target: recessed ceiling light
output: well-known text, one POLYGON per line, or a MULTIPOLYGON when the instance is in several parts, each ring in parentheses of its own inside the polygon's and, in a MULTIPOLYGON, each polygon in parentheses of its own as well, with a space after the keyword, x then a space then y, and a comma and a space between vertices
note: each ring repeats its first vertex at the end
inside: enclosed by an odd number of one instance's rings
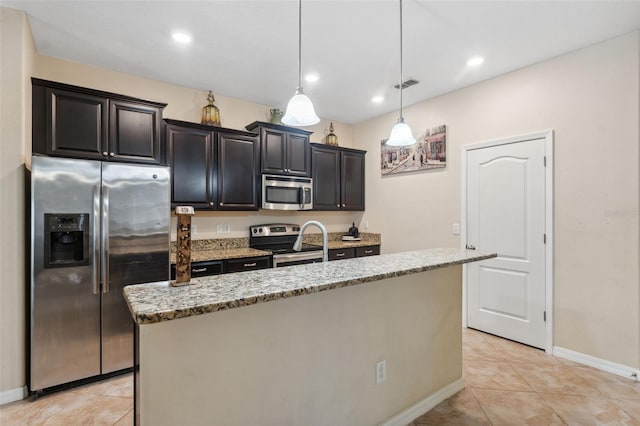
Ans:
POLYGON ((372 97, 371 101, 374 103, 382 103, 380 102, 384 101, 384 96, 378 95, 373 97, 372 97))
POLYGON ((177 42, 179 43, 186 44, 190 43, 192 39, 190 35, 182 31, 174 31, 172 34, 172 38, 177 42))
POLYGON ((476 66, 480 65, 484 62, 484 58, 479 56, 478 56, 470 58, 467 62, 467 65, 470 66, 476 66))
POLYGON ((314 73, 309 73, 305 75, 305 81, 308 82, 313 83, 311 82, 316 82, 320 79, 319 78, 318 74, 314 73))

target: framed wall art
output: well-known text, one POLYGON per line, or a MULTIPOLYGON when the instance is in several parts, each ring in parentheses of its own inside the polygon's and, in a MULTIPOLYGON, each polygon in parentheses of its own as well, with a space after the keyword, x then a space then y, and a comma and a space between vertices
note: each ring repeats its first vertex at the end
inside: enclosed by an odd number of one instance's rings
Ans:
POLYGON ((446 125, 440 125, 427 130, 416 139, 416 143, 412 145, 399 147, 386 145, 386 139, 381 141, 381 173, 383 176, 411 172, 443 168, 446 168, 446 125))

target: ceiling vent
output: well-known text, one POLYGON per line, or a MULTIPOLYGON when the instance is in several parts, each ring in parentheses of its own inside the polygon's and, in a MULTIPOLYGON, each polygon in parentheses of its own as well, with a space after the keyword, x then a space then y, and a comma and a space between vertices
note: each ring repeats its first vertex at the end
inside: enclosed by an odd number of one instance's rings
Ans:
MULTIPOLYGON (((402 89, 406 89, 407 88, 415 85, 419 83, 419 81, 414 79, 408 79, 403 82, 402 83, 402 89)), ((398 84, 397 84, 393 87, 400 90, 400 85, 398 84)))

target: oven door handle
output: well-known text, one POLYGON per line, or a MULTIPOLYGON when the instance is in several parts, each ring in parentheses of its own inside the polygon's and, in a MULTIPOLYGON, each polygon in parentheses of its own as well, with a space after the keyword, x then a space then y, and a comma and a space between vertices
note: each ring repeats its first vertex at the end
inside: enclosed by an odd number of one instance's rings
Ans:
POLYGON ((279 263, 283 263, 293 261, 307 260, 314 259, 322 259, 323 253, 322 251, 310 251, 308 252, 303 252, 288 254, 279 254, 273 256, 273 266, 276 267, 279 263))

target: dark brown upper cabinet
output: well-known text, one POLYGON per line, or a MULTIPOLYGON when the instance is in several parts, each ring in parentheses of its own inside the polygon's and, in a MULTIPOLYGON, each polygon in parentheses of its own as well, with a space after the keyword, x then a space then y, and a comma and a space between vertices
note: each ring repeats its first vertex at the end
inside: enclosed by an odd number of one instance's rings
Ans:
POLYGON ((258 210, 259 157, 258 136, 253 133, 167 119, 166 132, 169 163, 172 169, 172 206, 181 205, 190 205, 199 210, 258 210))
POLYGON ((314 210, 338 210, 365 211, 365 158, 366 151, 337 147, 315 143, 311 144, 312 174, 314 189, 314 210))
POLYGON ((259 132, 261 145, 261 172, 264 174, 276 174, 294 176, 310 176, 311 169, 310 164, 309 136, 312 132, 297 128, 256 121, 246 126, 246 130, 259 132))
POLYGON ((55 156, 151 164, 165 164, 162 142, 162 113, 166 104, 147 101, 116 94, 32 78, 33 98, 33 153, 55 156))

